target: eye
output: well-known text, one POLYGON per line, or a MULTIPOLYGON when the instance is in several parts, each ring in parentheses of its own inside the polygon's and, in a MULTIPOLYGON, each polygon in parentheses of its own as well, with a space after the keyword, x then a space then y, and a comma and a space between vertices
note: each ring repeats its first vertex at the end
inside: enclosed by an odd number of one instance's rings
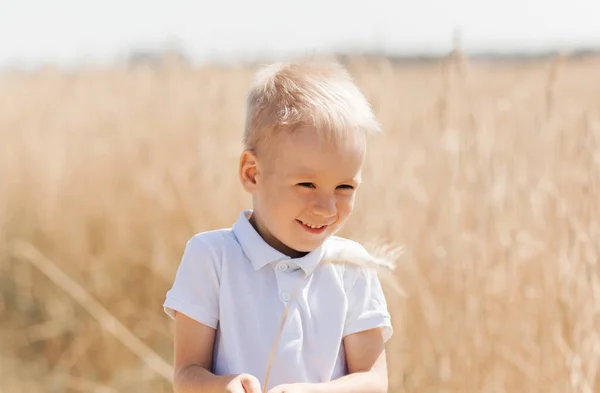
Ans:
POLYGON ((313 183, 305 182, 301 183, 298 183, 298 186, 306 188, 313 188, 315 187, 313 183))
POLYGON ((346 184, 338 186, 339 189, 344 189, 353 190, 355 189, 354 186, 346 184))

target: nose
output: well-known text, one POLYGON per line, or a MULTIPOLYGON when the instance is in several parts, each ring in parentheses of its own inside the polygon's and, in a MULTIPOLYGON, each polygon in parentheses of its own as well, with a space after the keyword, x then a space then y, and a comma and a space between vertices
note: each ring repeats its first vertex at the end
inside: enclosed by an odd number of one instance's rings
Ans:
POLYGON ((337 212, 336 201, 335 197, 331 195, 320 195, 315 199, 313 207, 313 213, 322 217, 327 218, 334 216, 337 212))

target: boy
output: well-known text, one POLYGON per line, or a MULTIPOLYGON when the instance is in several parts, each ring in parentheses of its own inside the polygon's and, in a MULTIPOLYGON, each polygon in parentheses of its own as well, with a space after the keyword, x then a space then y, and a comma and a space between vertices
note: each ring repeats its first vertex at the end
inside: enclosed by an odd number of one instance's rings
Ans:
POLYGON ((352 212, 366 149, 366 135, 380 130, 368 103, 342 66, 333 62, 304 61, 267 67, 258 73, 248 97, 244 147, 239 163, 239 176, 242 186, 252 197, 253 209, 242 212, 233 227, 196 234, 188 242, 172 288, 167 293, 164 309, 175 321, 175 365, 174 386, 175 392, 261 393, 262 389, 271 393, 383 393, 387 391, 387 374, 384 344, 392 334, 392 327, 380 283, 375 272, 365 267, 323 263, 327 257, 341 254, 362 255, 367 251, 355 242, 335 236, 352 212), (288 311, 278 341, 267 386, 264 379, 285 307, 288 311))

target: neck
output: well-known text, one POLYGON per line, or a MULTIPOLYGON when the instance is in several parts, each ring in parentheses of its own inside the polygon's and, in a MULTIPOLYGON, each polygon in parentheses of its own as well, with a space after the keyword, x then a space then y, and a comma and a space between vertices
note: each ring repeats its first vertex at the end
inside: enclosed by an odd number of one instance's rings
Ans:
POLYGON ((259 216, 256 211, 253 211, 249 219, 250 223, 267 244, 282 253, 292 258, 299 258, 304 256, 308 253, 298 251, 291 248, 286 245, 280 241, 267 230, 262 223, 259 216))

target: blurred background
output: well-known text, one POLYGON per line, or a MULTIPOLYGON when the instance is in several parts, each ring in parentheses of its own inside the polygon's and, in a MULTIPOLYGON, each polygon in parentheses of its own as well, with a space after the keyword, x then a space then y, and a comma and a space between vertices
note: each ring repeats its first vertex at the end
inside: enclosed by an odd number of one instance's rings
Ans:
POLYGON ((305 0, 300 3, 266 1, 68 1, 0 0, 0 392, 169 392, 172 360, 172 323, 161 309, 187 241, 196 232, 230 226, 250 201, 239 186, 236 173, 244 115, 245 94, 254 71, 263 63, 305 55, 336 56, 349 70, 370 101, 387 134, 373 138, 354 216, 341 234, 357 240, 388 242, 405 246, 394 275, 407 297, 386 288, 397 332, 388 345, 392 392, 599 392, 600 330, 600 23, 600 3, 593 0, 550 2, 539 0, 398 2, 382 0, 363 2, 305 0))

